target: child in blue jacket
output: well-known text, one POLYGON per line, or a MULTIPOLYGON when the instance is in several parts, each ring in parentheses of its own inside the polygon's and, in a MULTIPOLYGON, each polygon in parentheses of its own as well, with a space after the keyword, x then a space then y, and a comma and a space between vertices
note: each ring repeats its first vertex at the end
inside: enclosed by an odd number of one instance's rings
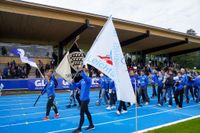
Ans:
POLYGON ((48 99, 46 110, 46 116, 42 119, 45 120, 49 120, 49 115, 51 108, 54 110, 55 114, 55 116, 53 117, 58 118, 59 116, 59 115, 56 105, 54 104, 55 94, 55 88, 54 90, 55 86, 54 80, 55 79, 51 78, 53 74, 53 69, 50 69, 46 71, 45 76, 46 80, 46 84, 44 88, 41 93, 42 95, 46 93, 47 93, 48 99))

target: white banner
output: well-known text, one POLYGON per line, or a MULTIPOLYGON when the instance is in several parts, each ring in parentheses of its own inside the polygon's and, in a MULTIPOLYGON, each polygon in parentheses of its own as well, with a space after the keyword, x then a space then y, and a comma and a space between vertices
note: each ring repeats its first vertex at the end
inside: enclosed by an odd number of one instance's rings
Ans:
POLYGON ((56 69, 56 73, 58 74, 62 77, 67 81, 70 82, 72 78, 71 70, 70 65, 68 59, 69 51, 62 60, 56 69))
POLYGON ((108 21, 107 21, 97 37, 91 48, 87 54, 85 59, 84 60, 84 64, 89 64, 93 66, 105 74, 109 77, 114 80, 117 92, 117 99, 120 100, 127 102, 135 103, 135 96, 128 72, 127 68, 122 51, 116 31, 112 21, 112 20, 111 16, 108 21))

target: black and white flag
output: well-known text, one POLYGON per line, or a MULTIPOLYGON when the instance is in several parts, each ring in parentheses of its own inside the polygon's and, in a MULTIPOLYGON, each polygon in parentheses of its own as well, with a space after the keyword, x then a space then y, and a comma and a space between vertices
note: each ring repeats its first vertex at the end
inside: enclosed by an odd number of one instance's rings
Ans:
POLYGON ((83 60, 85 56, 84 52, 78 48, 78 46, 76 42, 74 42, 71 47, 67 53, 64 57, 60 64, 58 66, 56 70, 57 75, 58 74, 65 79, 65 80, 70 82, 72 78, 73 79, 74 77, 75 82, 77 82, 81 79, 79 67, 81 65, 83 65, 83 60))

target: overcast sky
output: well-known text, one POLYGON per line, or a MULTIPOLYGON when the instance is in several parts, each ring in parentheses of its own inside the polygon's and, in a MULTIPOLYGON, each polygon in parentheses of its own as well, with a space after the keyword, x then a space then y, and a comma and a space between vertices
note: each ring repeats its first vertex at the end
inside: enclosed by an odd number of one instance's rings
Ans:
POLYGON ((200 34, 200 0, 23 0, 25 1, 34 2, 47 5, 59 7, 87 12, 92 13, 108 16, 112 15, 113 17, 132 21, 146 24, 164 28, 170 28, 177 31, 184 32, 188 29, 192 28, 196 31, 199 36, 200 34))

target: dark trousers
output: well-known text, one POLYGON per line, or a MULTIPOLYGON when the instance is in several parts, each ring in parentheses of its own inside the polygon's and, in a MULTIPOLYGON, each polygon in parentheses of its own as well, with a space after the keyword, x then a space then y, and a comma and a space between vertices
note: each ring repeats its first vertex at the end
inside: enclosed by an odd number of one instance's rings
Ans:
POLYGON ((80 93, 78 90, 76 93, 76 98, 79 104, 79 106, 81 106, 80 93))
POLYGON ((139 106, 140 104, 140 99, 141 95, 140 97, 141 93, 141 88, 137 88, 136 93, 136 101, 139 106))
POLYGON ((71 93, 70 96, 70 105, 71 105, 73 101, 75 105, 76 104, 75 95, 74 97, 75 90, 71 90, 70 93, 71 93))
POLYGON ((127 109, 127 108, 125 104, 125 102, 120 100, 119 107, 118 106, 118 110, 120 113, 122 108, 124 108, 122 109, 126 111, 127 109))
POLYGON ((115 105, 116 101, 116 93, 115 92, 111 92, 110 95, 110 106, 111 106, 115 105))
POLYGON ((175 96, 174 94, 176 105, 177 105, 182 108, 183 98, 183 93, 184 93, 183 89, 181 90, 176 89, 175 92, 175 96))
POLYGON ((105 95, 108 101, 109 99, 110 101, 109 93, 109 89, 105 89, 105 95))
POLYGON ((153 94, 152 92, 152 97, 157 96, 157 94, 155 84, 152 84, 153 94))
POLYGON ((101 96, 101 88, 99 91, 99 99, 101 96))
POLYGON ((93 124, 92 119, 92 117, 90 113, 88 108, 89 100, 85 100, 87 101, 81 101, 80 114, 80 121, 78 129, 79 127, 80 131, 84 122, 84 114, 86 114, 89 121, 89 123, 92 127, 93 124))
POLYGON ((194 89, 194 95, 197 100, 198 97, 198 91, 199 91, 197 86, 195 86, 194 89))
POLYGON ((158 103, 162 104, 161 103, 161 100, 163 92, 162 93, 163 86, 158 86, 158 103))
POLYGON ((192 86, 187 86, 185 92, 187 102, 189 102, 189 90, 191 94, 194 101, 194 91, 192 86))
POLYGON ((143 102, 149 102, 149 98, 147 92, 147 87, 141 87, 139 90, 139 101, 141 96, 142 96, 143 102))
POLYGON ((51 96, 47 98, 49 99, 48 100, 46 108, 46 116, 50 116, 49 115, 51 108, 54 110, 55 114, 59 113, 58 112, 56 105, 54 103, 55 96, 51 96))

